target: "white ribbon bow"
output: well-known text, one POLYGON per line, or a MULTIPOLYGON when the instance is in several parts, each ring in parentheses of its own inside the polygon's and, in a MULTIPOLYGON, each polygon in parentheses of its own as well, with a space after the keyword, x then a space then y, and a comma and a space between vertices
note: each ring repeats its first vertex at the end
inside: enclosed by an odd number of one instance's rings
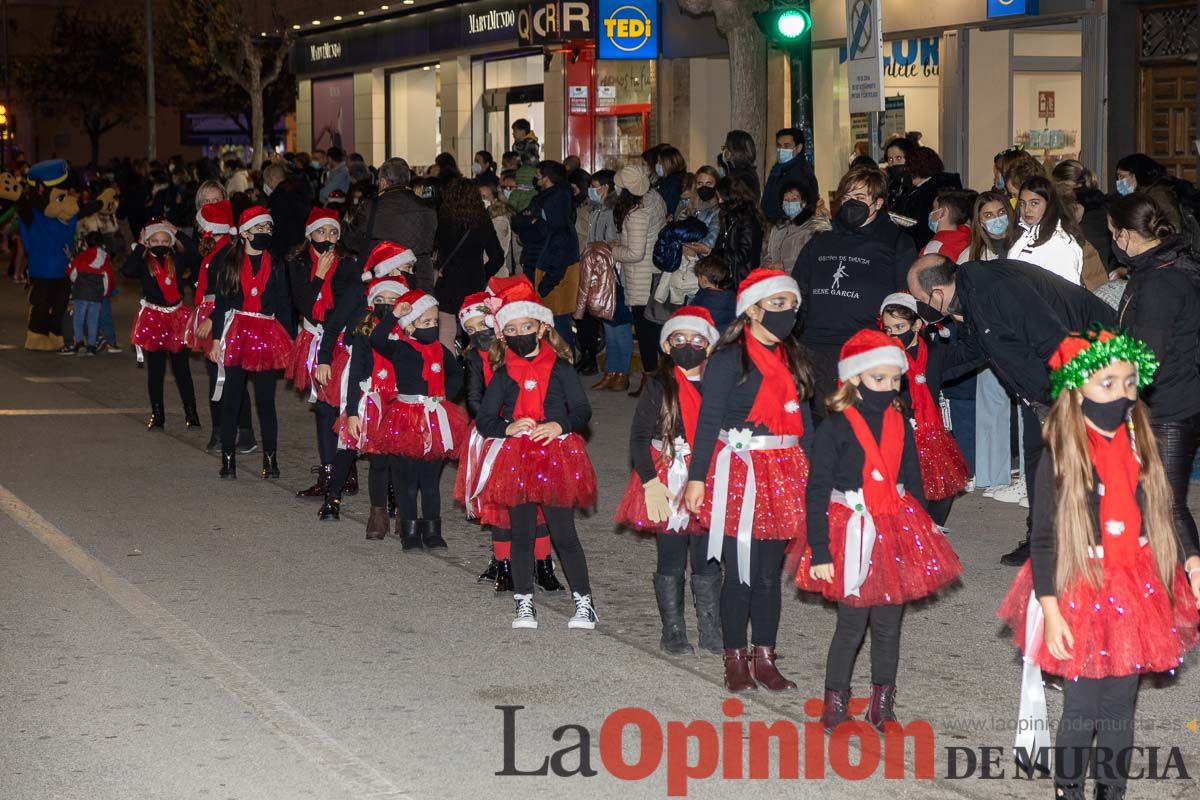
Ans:
POLYGON ((222 334, 219 340, 218 348, 217 367, 218 365, 217 378, 212 397, 212 402, 219 402, 222 398, 226 375, 224 362, 225 356, 225 335, 233 317, 236 312, 233 309, 226 312, 222 328, 222 334))
POLYGON ((1024 758, 1029 758, 1029 766, 1040 763, 1045 768, 1050 739, 1048 728, 1046 699, 1041 669, 1035 661, 1043 643, 1044 615, 1035 593, 1031 591, 1025 618, 1025 653, 1023 657, 1022 683, 1013 755, 1020 761, 1024 758))
MULTIPOLYGON (((667 486, 670 496, 670 516, 667 522, 667 529, 671 531, 682 531, 690 521, 690 515, 683 503, 684 492, 688 478, 688 466, 687 459, 691 451, 686 439, 677 436, 673 443, 673 459, 668 469, 667 486)), ((661 453, 665 443, 656 439, 650 443, 661 453)))
POLYGON ((843 596, 860 596, 860 589, 868 576, 872 554, 877 532, 871 513, 867 507, 863 491, 859 490, 852 490, 844 492, 833 492, 830 499, 851 509, 852 514, 846 525, 843 573, 843 596))
MULTIPOLYGON (((423 395, 398 395, 397 400, 403 403, 415 405, 422 405, 431 428, 433 419, 437 419, 442 447, 445 452, 452 451, 454 444, 448 416, 443 404, 444 398, 440 397, 423 395)), ((432 448, 432 437, 424 441, 424 453, 429 453, 432 448)))
POLYGON ((313 335, 309 346, 305 364, 305 368, 310 378, 310 394, 307 402, 315 403, 317 399, 318 385, 311 377, 317 363, 317 359, 324 332, 321 324, 312 324, 306 319, 302 321, 304 330, 313 335))

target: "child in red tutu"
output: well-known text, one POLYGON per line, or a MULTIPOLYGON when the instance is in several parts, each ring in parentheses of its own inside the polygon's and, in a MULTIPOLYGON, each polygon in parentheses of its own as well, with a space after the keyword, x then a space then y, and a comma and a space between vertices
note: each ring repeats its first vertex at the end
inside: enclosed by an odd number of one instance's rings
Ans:
POLYGON ((761 686, 772 691, 794 690, 797 685, 780 674, 775 665, 775 646, 781 610, 781 573, 788 542, 805 538, 805 491, 809 467, 803 444, 812 427, 807 403, 812 387, 811 367, 792 333, 798 317, 800 294, 796 281, 780 270, 755 269, 739 284, 736 301, 737 318, 726 330, 705 368, 702 395, 684 505, 708 531, 707 557, 724 559, 725 569, 721 606, 726 688, 735 693, 761 686), (747 623, 753 624, 753 647, 748 654, 747 623))
POLYGON ((635 411, 630 434, 630 451, 634 469, 616 513, 616 521, 627 528, 656 534, 657 566, 653 581, 662 624, 661 649, 672 655, 695 653, 687 638, 684 611, 684 580, 689 557, 692 565, 692 586, 701 649, 720 654, 723 648, 718 612, 720 563, 707 555, 707 530, 685 509, 683 497, 701 404, 701 381, 705 363, 720 337, 708 310, 697 306, 683 306, 663 325, 659 338, 662 355, 655 375, 646 385, 635 411))
POLYGON ((314 206, 308 217, 305 230, 308 239, 289 254, 288 263, 292 299, 301 316, 301 325, 285 369, 285 378, 313 403, 320 466, 314 468, 318 478, 314 485, 297 493, 297 497, 322 498, 328 494, 333 462, 337 449, 337 437, 333 430, 338 416, 338 407, 313 379, 318 363, 317 355, 324 336, 324 323, 335 307, 337 299, 346 291, 358 292, 362 289, 357 260, 339 248, 341 230, 337 212, 314 206))
POLYGON ((865 720, 880 730, 893 721, 900 632, 904 604, 927 596, 956 580, 962 568, 948 541, 926 512, 920 466, 912 428, 904 418, 898 392, 909 360, 895 339, 879 331, 859 330, 842 347, 838 364, 839 389, 827 400, 827 417, 815 436, 807 494, 809 506, 807 546, 795 552, 799 559, 788 566, 801 590, 818 592, 838 604, 837 625, 827 656, 823 724, 828 732, 850 718, 848 708, 854 663, 869 624, 871 630, 872 692, 865 720))
POLYGON ((572 362, 570 349, 554 331, 552 313, 539 302, 529 280, 518 278, 495 317, 502 336, 493 343, 489 355, 493 375, 478 410, 476 427, 482 437, 480 477, 471 483, 481 508, 495 506, 508 510, 512 531, 512 569, 516 615, 512 628, 537 628, 533 599, 534 571, 533 544, 540 506, 573 594, 575 612, 567 627, 593 630, 597 620, 592 599, 585 554, 574 525, 574 509, 596 505, 596 477, 580 432, 586 428, 592 411, 572 362))
POLYGON ((1031 535, 1031 559, 1020 571, 997 613, 1014 632, 1013 639, 1025 660, 1017 741, 1017 758, 1044 761, 1049 743, 1040 670, 1063 677, 1063 716, 1054 745, 1056 794, 1068 800, 1082 800, 1093 742, 1111 755, 1095 762, 1096 798, 1123 798, 1131 760, 1136 697, 1141 673, 1173 671, 1200 638, 1200 554, 1190 542, 1182 552, 1171 519, 1171 494, 1139 391, 1149 385, 1159 364, 1145 343, 1107 330, 1068 335, 1050 359, 1053 404, 1043 429, 1049 455, 1038 463, 1031 535))
MULTIPOLYGON (((487 353, 497 335, 495 313, 503 304, 502 293, 516 279, 498 278, 490 282, 488 291, 467 296, 458 314, 458 321, 471 342, 463 352, 467 411, 473 420, 476 416, 485 391, 494 373, 487 353)), ((479 508, 477 502, 468 503, 467 476, 477 477, 483 439, 472 425, 455 480, 455 500, 468 509, 468 516, 479 520, 490 528, 493 549, 490 563, 476 581, 493 583, 494 592, 512 592, 511 554, 511 526, 506 507, 479 508)), ((535 583, 545 591, 563 591, 564 587, 555 576, 549 534, 540 513, 534 543, 535 583)))
POLYGON ((219 267, 214 313, 212 357, 218 365, 218 377, 213 399, 229 398, 222 406, 221 431, 222 466, 220 478, 236 479, 235 448, 242 395, 248 383, 253 384, 264 449, 261 475, 264 479, 279 477, 276 447, 278 428, 275 406, 275 372, 284 368, 293 344, 284 327, 291 321, 291 301, 286 288, 285 265, 272 264, 269 249, 272 241, 273 219, 263 206, 251 206, 241 213, 238 222, 238 239, 227 249, 219 267))
POLYGON ((143 294, 130 336, 139 359, 146 361, 148 390, 151 404, 151 416, 148 423, 148 430, 162 430, 165 422, 163 390, 168 360, 184 409, 185 424, 188 428, 200 426, 185 337, 191 310, 184 303, 175 257, 176 231, 173 225, 161 218, 149 221, 120 270, 124 276, 139 280, 143 294))
POLYGON ((466 439, 469 422, 463 409, 448 400, 462 390, 462 368, 454 355, 439 340, 439 323, 437 299, 421 290, 411 290, 400 297, 393 310, 382 317, 370 338, 372 349, 390 361, 397 394, 386 404, 379 428, 374 435, 373 449, 397 458, 402 479, 393 482, 397 490, 397 521, 404 549, 447 547, 442 534, 440 479, 445 459, 456 459, 466 439), (389 335, 398 326, 398 339, 389 335), (418 495, 421 509, 418 515, 418 495))
POLYGON ((962 361, 969 356, 965 348, 942 346, 932 348, 922 333, 923 323, 918 316, 915 297, 907 293, 895 293, 885 298, 880 311, 880 323, 883 330, 901 343, 908 360, 907 376, 900 395, 912 413, 915 443, 921 469, 925 497, 931 518, 940 526, 944 526, 956 495, 965 489, 970 479, 970 469, 960 448, 944 425, 938 398, 943 380, 955 377, 974 365, 962 361))

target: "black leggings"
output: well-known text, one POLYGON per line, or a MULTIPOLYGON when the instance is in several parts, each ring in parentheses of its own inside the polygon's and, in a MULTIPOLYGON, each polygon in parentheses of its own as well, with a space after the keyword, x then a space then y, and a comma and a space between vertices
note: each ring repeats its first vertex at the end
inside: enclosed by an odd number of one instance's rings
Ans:
POLYGON ((950 513, 955 497, 951 496, 940 500, 928 500, 927 502, 929 515, 934 523, 943 527, 950 513))
POLYGON ((275 393, 276 373, 270 370, 249 372, 239 367, 226 367, 221 416, 221 445, 223 451, 232 451, 236 444, 240 416, 243 408, 248 409, 248 402, 245 398, 248 383, 253 383, 255 404, 258 414, 264 452, 276 451, 278 427, 275 404, 275 393), (240 404, 236 402, 238 398, 244 398, 240 404))
POLYGON ((196 406, 195 392, 190 367, 189 354, 186 350, 176 353, 163 350, 144 353, 146 365, 148 393, 152 407, 162 407, 164 403, 164 383, 168 361, 185 410, 194 410, 196 406))
POLYGON ((334 426, 338 417, 338 410, 334 407, 318 400, 314 405, 314 415, 316 423, 316 433, 319 457, 321 465, 332 464, 337 452, 337 437, 334 431, 334 426))
POLYGON ((645 318, 644 314, 645 306, 632 306, 631 310, 633 318, 632 322, 637 338, 643 373, 649 374, 657 370, 658 356, 660 351, 659 338, 662 326, 645 318))
POLYGON ((441 502, 440 477, 444 462, 440 460, 427 460, 410 458, 399 456, 389 456, 389 471, 392 475, 392 481, 395 491, 397 507, 397 516, 400 520, 441 519, 441 502), (418 513, 418 496, 420 500, 420 513, 418 513))
POLYGON ((1037 468, 1044 446, 1041 423, 1036 413, 1028 406, 1022 404, 1019 406, 1023 424, 1023 437, 1022 446, 1024 453, 1024 468, 1026 479, 1027 498, 1029 503, 1026 525, 1026 539, 1029 539, 1033 523, 1033 510, 1035 506, 1035 495, 1037 468))
POLYGON ((1186 543, 1190 542, 1194 552, 1200 552, 1200 538, 1195 521, 1187 505, 1187 496, 1191 470, 1197 447, 1197 430, 1200 416, 1179 422, 1152 424, 1151 428, 1155 436, 1168 483, 1173 494, 1172 515, 1175 531, 1185 552, 1189 550, 1186 543))
POLYGON ((739 579, 736 537, 726 536, 723 545, 725 575, 720 599, 724 647, 728 649, 744 649, 747 645, 747 622, 752 626, 753 642, 756 646, 775 647, 781 612, 781 573, 788 540, 774 540, 758 539, 752 541, 750 556, 750 585, 743 585, 739 579))
MULTIPOLYGON (((575 527, 575 513, 573 508, 542 506, 549 533, 564 573, 573 592, 583 595, 591 593, 586 557, 575 527)), ((537 524, 537 504, 527 503, 510 508, 510 522, 512 526, 511 564, 514 594, 531 594, 534 587, 534 541, 537 524)))
MULTIPOLYGON (((344 488, 357 459, 357 452, 353 450, 335 448, 332 463, 332 468, 328 493, 334 498, 340 499, 344 488)), ((386 486, 384 486, 385 500, 386 505, 386 486)))
POLYGON ((904 605, 888 605, 861 607, 839 604, 835 632, 828 651, 825 684, 827 689, 849 691, 855 662, 869 624, 871 633, 871 679, 873 684, 894 685, 898 666, 901 623, 904 609, 904 605))
POLYGON ((658 534, 656 538, 657 554, 657 570, 659 574, 684 578, 690 554, 693 575, 716 575, 720 573, 720 563, 715 559, 710 561, 707 557, 707 535, 658 534))
MULTIPOLYGON (((368 490, 370 505, 374 507, 382 507, 386 508, 388 504, 389 486, 391 479, 389 462, 395 457, 378 454, 370 454, 368 458, 369 469, 368 474, 368 490)), ((349 474, 348 467, 345 474, 349 474)))
MULTIPOLYGON (((210 413, 213 429, 219 431, 221 427, 221 413, 222 401, 211 401, 216 388, 218 373, 218 366, 213 362, 205 359, 205 365, 209 381, 208 395, 209 399, 210 413)), ((249 430, 253 434, 249 393, 248 388, 243 391, 239 414, 238 425, 238 430, 249 430)), ((229 397, 227 386, 222 397, 229 397)))
POLYGON ((1063 681, 1063 712, 1055 743, 1056 759, 1056 780, 1068 784, 1083 784, 1091 759, 1095 758, 1095 776, 1098 782, 1118 787, 1124 787, 1129 773, 1134 735, 1134 716, 1139 676, 1135 675, 1094 679, 1081 678, 1063 681))

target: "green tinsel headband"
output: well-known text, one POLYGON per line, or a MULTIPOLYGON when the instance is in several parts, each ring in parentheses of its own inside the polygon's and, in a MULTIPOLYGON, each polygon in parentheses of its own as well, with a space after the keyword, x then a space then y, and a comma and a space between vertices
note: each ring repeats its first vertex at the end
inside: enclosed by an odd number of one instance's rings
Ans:
POLYGON ((1150 348, 1143 342, 1129 336, 1122 331, 1113 332, 1096 325, 1080 334, 1072 334, 1065 339, 1050 360, 1051 372, 1050 378, 1052 398, 1056 398, 1065 389, 1080 389, 1094 373, 1115 362, 1122 361, 1132 363, 1137 371, 1139 392, 1150 384, 1159 366, 1159 362, 1150 348))

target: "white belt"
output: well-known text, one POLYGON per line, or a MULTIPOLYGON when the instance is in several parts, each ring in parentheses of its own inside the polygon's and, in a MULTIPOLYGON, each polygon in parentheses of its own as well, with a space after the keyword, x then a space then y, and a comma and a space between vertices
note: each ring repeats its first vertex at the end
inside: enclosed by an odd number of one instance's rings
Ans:
MULTIPOLYGON (((436 417, 440 431, 441 444, 445 452, 451 451, 455 447, 447 413, 444 407, 445 398, 436 396, 399 394, 396 399, 399 402, 411 405, 419 405, 423 406, 427 419, 431 422, 436 417)), ((432 448, 432 436, 430 439, 425 441, 424 451, 427 455, 432 448)))
POLYGON ((311 323, 306 319, 302 319, 302 328, 313 336, 309 346, 305 364, 305 369, 310 377, 310 394, 308 400, 311 404, 317 401, 317 384, 311 377, 315 367, 319 350, 323 337, 323 326, 319 323, 311 323))
POLYGON ((226 312, 222 327, 222 334, 218 346, 218 358, 217 362, 218 368, 217 379, 212 398, 212 402, 219 402, 222 398, 226 375, 224 362, 225 350, 225 339, 229 326, 235 315, 240 315, 254 318, 267 319, 275 319, 274 315, 243 311, 236 309, 231 309, 226 312))
POLYGON ((216 294, 205 294, 202 298, 202 302, 215 302, 216 298, 216 294))
MULTIPOLYGON (((182 301, 172 306, 163 306, 150 303, 146 299, 142 299, 138 302, 143 309, 150 309, 165 314, 169 314, 179 309, 182 305, 182 301)), ((144 363, 144 355, 142 347, 135 345, 136 357, 138 363, 144 363)))
MULTIPOLYGON (((832 490, 830 501, 851 509, 852 514, 846 525, 843 571, 843 596, 860 596, 859 590, 867 578, 876 535, 876 528, 870 510, 866 504, 864 491, 860 489, 843 491, 832 490)), ((903 495, 904 491, 903 485, 897 484, 897 493, 903 495)))
POLYGON ((735 454, 745 463, 747 471, 744 491, 737 529, 737 548, 739 579, 744 585, 750 585, 750 556, 754 510, 756 502, 756 484, 751 452, 757 450, 770 450, 785 449, 798 446, 800 442, 799 436, 755 436, 750 429, 722 430, 718 439, 725 445, 718 454, 715 467, 711 522, 709 532, 707 558, 720 560, 724 544, 726 509, 731 461, 735 454))
MULTIPOLYGON (((666 527, 671 531, 679 531, 684 529, 691 518, 682 501, 688 477, 688 465, 686 459, 691 453, 690 447, 684 437, 676 437, 673 442, 673 459, 668 469, 668 478, 667 487, 671 497, 670 502, 671 514, 666 527)), ((665 447, 661 439, 652 439, 651 444, 661 453, 665 447)))

